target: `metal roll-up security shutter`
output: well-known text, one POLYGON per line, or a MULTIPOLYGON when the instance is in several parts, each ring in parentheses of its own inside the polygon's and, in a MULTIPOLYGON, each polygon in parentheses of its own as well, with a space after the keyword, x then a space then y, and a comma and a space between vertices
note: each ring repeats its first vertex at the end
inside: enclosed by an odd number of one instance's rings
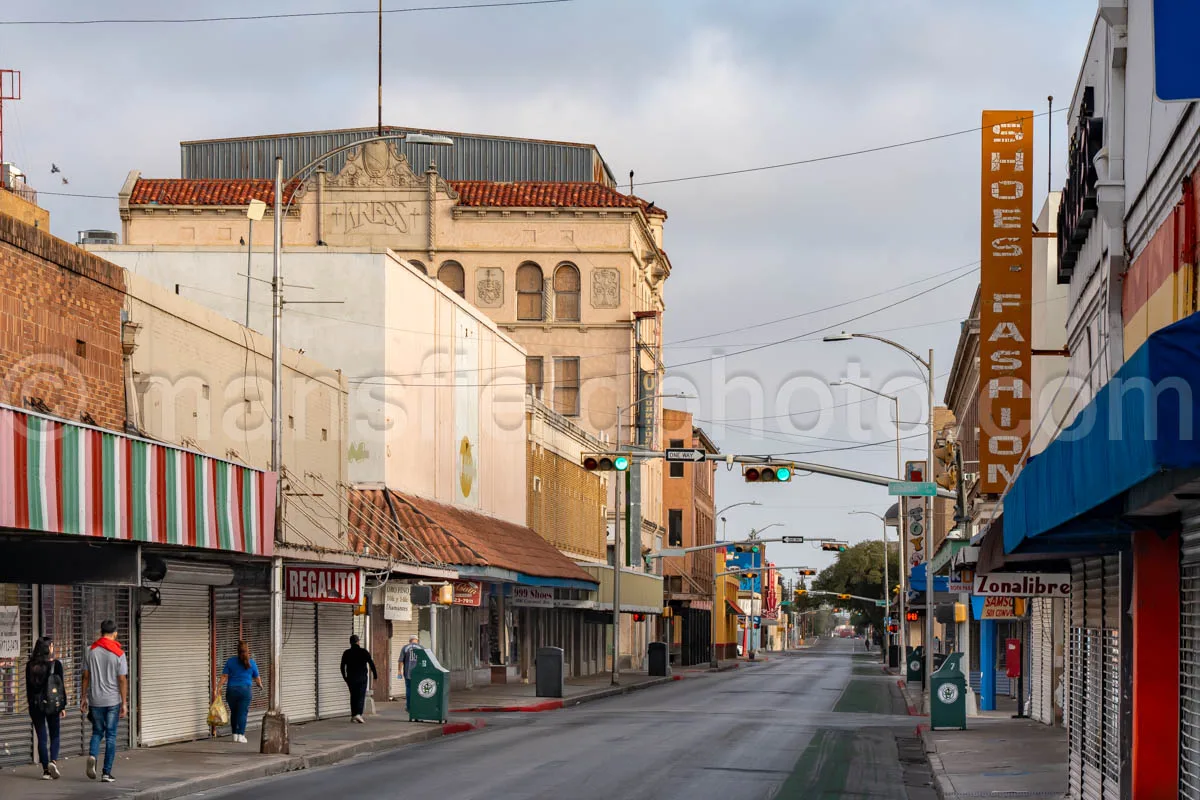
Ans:
POLYGON ((396 698, 403 697, 405 688, 402 669, 400 663, 400 653, 411 637, 419 635, 419 627, 416 612, 410 621, 393 620, 391 636, 389 642, 389 668, 390 680, 389 693, 391 697, 396 698))
POLYGON ((1103 559, 1103 598, 1102 625, 1100 633, 1100 647, 1103 721, 1102 726, 1103 745, 1102 750, 1103 797, 1115 800, 1121 796, 1122 733, 1121 714, 1121 649, 1120 634, 1122 609, 1121 604, 1121 565, 1119 556, 1108 556, 1103 559))
POLYGON ((349 639, 353 631, 353 606, 339 603, 318 603, 317 608, 317 659, 318 697, 318 715, 322 718, 340 715, 349 715, 350 708, 349 693, 340 671, 342 654, 349 646, 349 639))
POLYGON ((140 744, 150 746, 200 738, 209 734, 206 721, 210 695, 210 589, 206 586, 166 585, 161 588, 161 605, 143 607, 140 621, 140 744))
POLYGON ((1200 507, 1186 510, 1182 520, 1180 585, 1181 589, 1180 642, 1180 770, 1179 793, 1181 800, 1200 800, 1200 507))
POLYGON ((247 641, 263 682, 268 691, 254 691, 250 711, 252 728, 261 722, 261 717, 269 708, 269 687, 272 664, 270 613, 270 594, 268 590, 243 588, 241 612, 242 638, 247 641))
POLYGON ((1031 638, 1030 648, 1031 674, 1031 717, 1046 724, 1053 724, 1052 684, 1053 666, 1053 619, 1052 600, 1044 598, 1033 598, 1031 608, 1030 624, 1031 638))
POLYGON ((1084 723, 1086 703, 1086 622, 1084 613, 1086 590, 1085 582, 1086 570, 1083 560, 1073 560, 1071 568, 1072 585, 1069 610, 1068 675, 1065 712, 1068 730, 1068 750, 1069 790, 1071 799, 1084 797, 1082 784, 1084 723))
POLYGON ((241 635, 240 624, 240 591, 238 587, 217 587, 212 589, 214 671, 217 676, 221 676, 228 659, 237 656, 237 645, 241 635))
POLYGON ((281 699, 285 713, 291 722, 301 722, 315 719, 317 715, 316 620, 316 608, 314 603, 285 603, 283 613, 284 619, 282 661, 282 678, 281 699))
POLYGON ((15 619, 19 625, 18 650, 15 658, 0 658, 0 766, 13 766, 29 764, 34 760, 33 733, 28 714, 25 679, 25 667, 32 648, 33 616, 32 586, 25 584, 0 584, 0 607, 17 609, 15 619))
MULTIPOLYGON (((134 687, 137 681, 139 644, 134 646, 131 590, 122 586, 74 586, 76 615, 75 623, 78 627, 77 666, 78 674, 82 674, 87 650, 99 636, 99 629, 104 620, 111 619, 117 623, 119 641, 125 646, 129 670, 129 715, 137 714, 138 700, 134 687)), ((79 722, 75 747, 78 755, 85 752, 90 742, 92 725, 81 715, 76 715, 79 722)), ((118 750, 124 750, 132 746, 130 731, 130 715, 118 722, 118 750)), ((65 726, 61 738, 63 754, 71 754, 68 750, 70 737, 65 726)))

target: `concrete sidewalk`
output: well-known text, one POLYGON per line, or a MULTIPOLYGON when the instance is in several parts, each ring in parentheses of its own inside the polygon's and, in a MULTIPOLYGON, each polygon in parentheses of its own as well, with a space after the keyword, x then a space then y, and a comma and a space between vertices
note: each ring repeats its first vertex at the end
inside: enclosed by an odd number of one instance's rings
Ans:
POLYGON ((166 800, 219 787, 292 771, 330 765, 359 755, 378 752, 482 727, 478 720, 457 718, 446 724, 409 723, 402 703, 378 704, 378 713, 361 725, 350 722, 348 718, 329 719, 291 726, 291 754, 284 756, 265 756, 258 753, 256 733, 251 731, 251 745, 235 744, 229 736, 154 748, 119 752, 113 770, 117 783, 105 784, 85 778, 85 757, 62 759, 58 762, 64 777, 56 781, 42 781, 40 765, 0 769, 0 798, 72 800, 76 798, 91 800, 166 800))
POLYGON ((967 731, 931 731, 923 728, 922 734, 940 797, 949 800, 961 797, 1006 796, 1014 797, 1065 798, 1068 786, 1066 731, 1030 720, 990 716, 969 717, 967 731))
POLYGON ((650 677, 644 672, 622 672, 619 686, 612 686, 610 673, 570 679, 565 684, 563 698, 537 697, 535 684, 508 683, 487 685, 468 690, 457 690, 451 693, 452 712, 456 714, 490 712, 537 712, 555 710, 643 689, 681 679, 683 675, 678 673, 665 677, 650 677))

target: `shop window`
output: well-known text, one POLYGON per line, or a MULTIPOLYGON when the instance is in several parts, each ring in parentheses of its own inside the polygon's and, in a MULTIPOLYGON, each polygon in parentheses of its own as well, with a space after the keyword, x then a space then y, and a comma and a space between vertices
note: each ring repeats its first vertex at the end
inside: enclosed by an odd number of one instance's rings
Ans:
POLYGON ((517 298, 517 320, 532 321, 540 321, 544 319, 543 304, 543 273, 539 266, 527 262, 519 267, 516 274, 517 298))

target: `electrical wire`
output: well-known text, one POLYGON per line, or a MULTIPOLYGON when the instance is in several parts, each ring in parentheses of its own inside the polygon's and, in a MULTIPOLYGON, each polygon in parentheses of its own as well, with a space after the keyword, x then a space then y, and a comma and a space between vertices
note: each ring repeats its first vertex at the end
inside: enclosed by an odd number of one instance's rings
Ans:
MULTIPOLYGON (((0 20, 0 26, 69 26, 135 24, 143 25, 156 24, 185 24, 260 21, 286 19, 319 18, 368 15, 375 16, 381 13, 378 9, 312 12, 302 12, 216 17, 172 18, 119 18, 72 20, 0 20)), ((436 6, 418 6, 394 9, 382 9, 382 15, 422 12, 537 6, 566 4, 577 0, 504 0, 506 1, 436 6)))

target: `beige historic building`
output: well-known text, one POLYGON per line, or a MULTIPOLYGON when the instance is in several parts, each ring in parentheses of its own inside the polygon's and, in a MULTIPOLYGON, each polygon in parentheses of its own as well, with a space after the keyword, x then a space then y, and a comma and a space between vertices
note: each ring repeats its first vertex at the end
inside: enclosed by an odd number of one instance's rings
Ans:
MULTIPOLYGON (((523 371, 527 389, 561 414, 608 441, 659 446, 663 284, 672 269, 661 242, 666 213, 637 197, 617 191, 610 181, 517 181, 445 180, 434 165, 413 167, 395 143, 376 141, 353 148, 336 174, 317 169, 288 182, 284 196, 284 272, 298 256, 310 261, 322 254, 391 253, 407 267, 422 272, 480 310, 527 352, 524 365, 509 365, 523 371)), ((272 208, 250 234, 246 210, 252 199, 274 205, 271 181, 255 178, 148 179, 134 171, 121 189, 122 246, 94 248, 134 270, 166 253, 253 253, 255 282, 250 282, 251 327, 266 331, 269 320, 267 272, 272 236, 272 208)), ((661 461, 642 466, 642 552, 660 546, 663 533, 661 461)), ((214 276, 186 273, 173 279, 204 291, 214 276)), ((354 292, 355 275, 344 274, 346 293, 354 292)), ((338 317, 337 304, 320 313, 338 317)), ((636 548, 631 548, 631 563, 638 563, 636 548)))

